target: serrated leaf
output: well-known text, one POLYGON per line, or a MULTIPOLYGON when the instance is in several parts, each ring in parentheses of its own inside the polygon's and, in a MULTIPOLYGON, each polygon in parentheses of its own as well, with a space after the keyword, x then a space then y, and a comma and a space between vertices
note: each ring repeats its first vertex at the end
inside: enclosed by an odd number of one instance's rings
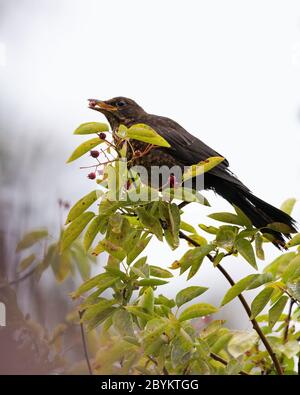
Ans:
POLYGON ((197 164, 191 166, 184 172, 183 177, 183 181, 196 177, 203 174, 207 172, 224 161, 224 157, 219 157, 215 156, 217 157, 212 157, 205 159, 207 160, 202 161, 197 164))
POLYGON ((267 305, 271 298, 274 289, 270 287, 271 288, 268 287, 263 290, 256 296, 252 302, 251 307, 251 315, 250 319, 254 319, 264 308, 267 305))
POLYGON ((273 327, 279 319, 283 311, 288 300, 288 297, 284 295, 285 296, 281 296, 274 305, 270 308, 268 317, 269 327, 272 328, 274 328, 273 327))
POLYGON ((154 276, 155 277, 164 278, 168 278, 173 277, 173 274, 169 271, 165 269, 163 269, 157 266, 150 265, 149 267, 150 269, 150 275, 154 276))
POLYGON ((290 198, 283 202, 280 208, 283 211, 289 215, 291 215, 295 204, 297 200, 294 198, 290 198))
POLYGON ((46 230, 35 230, 37 231, 33 231, 26 234, 24 236, 21 240, 17 245, 16 250, 16 252, 18 252, 22 250, 30 247, 42 239, 43 239, 48 236, 48 231, 46 230))
POLYGON ((242 279, 229 289, 225 295, 222 301, 221 306, 223 306, 228 303, 236 297, 246 289, 259 275, 255 274, 251 274, 242 279))
POLYGON ((73 134, 78 135, 84 135, 97 133, 109 131, 109 127, 106 123, 92 122, 82 123, 79 127, 77 127, 73 133, 73 134))
POLYGON ((199 286, 191 286, 184 289, 177 293, 176 298, 176 303, 178 307, 179 307, 188 302, 199 296, 209 289, 208 288, 199 286))
POLYGON ((237 250, 240 254, 250 265, 256 269, 257 269, 256 259, 255 256, 253 248, 250 242, 251 241, 249 241, 245 239, 239 239, 237 240, 236 241, 235 246, 237 250))
POLYGON ((73 221, 70 224, 64 231, 62 237, 60 249, 61 249, 61 252, 65 251, 82 232, 87 225, 95 215, 93 212, 84 212, 78 217, 73 221))
POLYGON ((103 143, 104 140, 100 140, 100 139, 101 138, 97 137, 84 142, 77 147, 73 152, 69 158, 66 163, 69 163, 77 159, 85 154, 100 144, 103 143))
POLYGON ((205 303, 199 303, 191 306, 186 309, 181 313, 179 317, 179 321, 184 321, 192 319, 198 317, 206 316, 217 312, 218 310, 217 308, 209 304, 205 303))
POLYGON ((86 195, 77 202, 70 210, 67 218, 66 223, 67 224, 71 222, 90 207, 100 196, 99 195, 99 191, 94 190, 86 195))
POLYGON ((124 125, 122 125, 122 130, 123 134, 121 134, 121 137, 125 137, 136 140, 145 142, 154 145, 164 147, 170 147, 170 144, 152 128, 150 126, 143 124, 135 124, 128 128, 124 128, 124 125), (124 134, 125 131, 125 136, 124 134))

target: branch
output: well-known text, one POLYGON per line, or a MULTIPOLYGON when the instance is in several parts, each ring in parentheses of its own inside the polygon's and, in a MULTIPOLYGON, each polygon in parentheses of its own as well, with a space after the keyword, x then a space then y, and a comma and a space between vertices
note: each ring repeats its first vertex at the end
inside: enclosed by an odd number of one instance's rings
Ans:
POLYGON ((21 277, 18 278, 9 282, 2 284, 0 284, 0 289, 6 287, 6 286, 10 286, 18 283, 26 279, 31 276, 35 272, 36 268, 34 268, 27 273, 21 277))
POLYGON ((85 337, 84 329, 83 324, 81 321, 81 319, 84 313, 84 311, 79 311, 80 325, 81 335, 83 347, 84 354, 86 361, 88 369, 90 375, 93 375, 93 373, 91 365, 89 359, 87 347, 85 337))
MULTIPOLYGON (((215 360, 221 363, 226 366, 228 365, 228 362, 227 361, 216 354, 212 353, 210 353, 210 357, 215 360)), ((239 374, 244 375, 249 375, 248 373, 242 370, 239 373, 239 374)))
MULTIPOLYGON (((261 330, 256 320, 254 319, 249 319, 252 323, 254 329, 257 333, 264 345, 272 360, 277 371, 278 375, 283 375, 283 371, 275 353, 274 352, 269 342, 264 334, 261 330)), ((217 267, 230 284, 232 286, 236 285, 234 281, 224 268, 219 264, 215 267, 217 267)), ((249 318, 251 317, 251 310, 248 304, 245 299, 241 292, 238 297, 244 308, 249 318)), ((198 243, 186 235, 181 231, 179 233, 179 237, 187 241, 197 247, 201 246, 198 243)), ((212 255, 208 254, 207 256, 211 262, 214 262, 214 259, 212 255)))
POLYGON ((286 319, 286 324, 283 339, 283 343, 286 343, 288 339, 289 330, 290 320, 291 322, 292 309, 294 304, 294 300, 292 298, 290 301, 288 315, 286 319))

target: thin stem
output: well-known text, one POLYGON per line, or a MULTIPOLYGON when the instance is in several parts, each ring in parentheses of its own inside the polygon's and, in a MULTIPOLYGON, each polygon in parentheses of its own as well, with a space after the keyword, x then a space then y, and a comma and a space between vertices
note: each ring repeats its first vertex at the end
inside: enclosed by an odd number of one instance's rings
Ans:
MULTIPOLYGON (((226 366, 228 365, 228 362, 224 359, 216 354, 212 353, 210 353, 210 357, 215 360, 221 363, 226 366)), ((249 375, 248 373, 242 370, 238 372, 240 373, 238 374, 245 375, 249 375)))
POLYGON ((0 289, 6 287, 6 286, 10 286, 18 283, 26 279, 31 276, 35 272, 36 268, 34 268, 27 273, 21 277, 18 278, 9 282, 2 284, 0 284, 0 289))
POLYGON ((286 324, 283 339, 283 343, 286 343, 288 339, 289 330, 290 320, 291 322, 292 309, 294 304, 294 300, 292 298, 290 301, 288 315, 286 319, 286 324))
POLYGON ((88 353, 85 336, 83 324, 81 321, 81 319, 84 313, 84 311, 79 311, 80 325, 81 335, 83 348, 84 354, 86 361, 88 369, 90 375, 93 375, 93 373, 89 358, 88 353))
MULTIPOLYGON (((263 343, 273 362, 276 370, 279 375, 283 375, 282 369, 277 357, 272 348, 269 342, 264 334, 260 328, 256 320, 254 319, 249 319, 252 323, 254 329, 257 333, 263 343)), ((232 286, 236 285, 234 281, 224 268, 219 264, 216 266, 230 284, 232 286)), ((238 297, 244 308, 249 318, 251 317, 251 310, 248 304, 245 299, 241 292, 238 297)), ((187 241, 197 247, 201 246, 195 241, 186 235, 181 231, 179 233, 179 237, 187 241)), ((209 253, 207 256, 212 263, 215 259, 209 253)))

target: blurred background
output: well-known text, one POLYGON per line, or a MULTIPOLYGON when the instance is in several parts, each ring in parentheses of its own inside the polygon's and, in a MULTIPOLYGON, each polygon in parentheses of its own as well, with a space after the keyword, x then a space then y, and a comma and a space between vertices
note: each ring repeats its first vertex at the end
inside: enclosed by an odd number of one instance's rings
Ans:
MULTIPOLYGON (((300 1, 224 1, 132 0, 125 1, 83 0, 0 0, 0 176, 1 183, 0 206, 0 271, 10 280, 14 279, 19 256, 14 253, 17 241, 25 231, 46 226, 55 239, 58 235, 63 216, 57 200, 62 199, 72 204, 94 187, 85 170, 80 170, 81 161, 66 165, 65 161, 83 137, 71 135, 80 122, 104 121, 101 115, 88 109, 86 100, 91 97, 106 99, 120 95, 131 97, 149 112, 171 117, 228 159, 232 170, 258 196, 278 207, 288 197, 300 197, 300 131, 300 1)), ((73 305, 66 294, 75 289, 77 279, 68 279, 64 287, 58 286, 49 270, 36 286, 29 277, 18 285, 18 303, 22 310, 50 327, 60 321, 73 305)), ((207 261, 197 277, 189 283, 210 287, 206 300, 218 305, 228 285, 207 261)), ((211 193, 206 193, 212 208, 195 205, 187 206, 184 220, 195 225, 213 223, 206 216, 212 212, 231 210, 225 201, 211 193)), ((174 252, 155 241, 150 244, 148 256, 152 264, 167 267, 187 249, 184 244, 174 252)), ((222 310, 222 318, 227 319, 228 325, 243 329, 249 324, 236 300, 222 310)), ((251 272, 251 266, 232 257, 227 260, 226 267, 236 280, 251 272)), ((162 288, 167 296, 173 296, 185 283, 186 277, 176 278, 162 288)), ((272 246, 267 246, 266 263, 277 254, 272 246)), ((100 271, 105 259, 102 255, 93 271, 100 271)), ((300 207, 298 203, 294 216, 300 221, 300 207)))

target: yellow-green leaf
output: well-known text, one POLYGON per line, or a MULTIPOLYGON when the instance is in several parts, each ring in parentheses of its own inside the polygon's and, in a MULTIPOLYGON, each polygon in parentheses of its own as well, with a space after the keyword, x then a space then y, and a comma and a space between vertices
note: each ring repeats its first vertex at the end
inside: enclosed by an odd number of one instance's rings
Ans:
POLYGON ((251 274, 242 279, 229 289, 225 295, 222 301, 221 306, 223 306, 228 303, 246 289, 259 275, 257 274, 251 274))
POLYGON ((183 321, 192 319, 198 317, 206 316, 217 312, 218 310, 217 308, 209 304, 205 303, 199 303, 191 306, 184 310, 179 317, 179 321, 183 321))
POLYGON ((300 233, 299 233, 295 235, 286 245, 288 248, 299 245, 300 243, 300 233))
POLYGON ((121 137, 126 137, 132 139, 137 140, 154 145, 159 146, 166 147, 170 147, 170 144, 161 136, 153 129, 149 126, 144 124, 136 124, 131 126, 131 127, 127 129, 122 125, 121 131, 120 133, 121 137))
POLYGON ((63 233, 61 244, 61 252, 67 249, 78 236, 79 236, 90 221, 95 215, 93 212, 84 212, 78 217, 73 221, 70 224, 63 233))
POLYGON ((198 176, 207 172, 224 161, 224 157, 211 157, 207 159, 189 167, 184 173, 183 176, 183 181, 185 181, 191 178, 198 176))
POLYGON ((237 250, 248 263, 256 269, 257 269, 256 259, 255 256, 253 248, 249 240, 243 239, 241 238, 236 241, 235 246, 237 250))
POLYGON ((285 296, 281 296, 274 305, 270 308, 268 317, 269 325, 270 328, 274 328, 273 327, 279 319, 283 311, 288 300, 288 297, 284 295, 285 296))
POLYGON ((20 272, 25 270, 34 262, 36 257, 35 254, 31 254, 31 255, 25 258, 19 263, 18 270, 20 272))
POLYGON ((251 307, 251 315, 250 319, 254 319, 264 308, 270 300, 274 289, 270 287, 268 287, 263 290, 256 296, 252 302, 251 307))
POLYGON ((30 247, 42 239, 48 236, 48 231, 46 230, 35 230, 37 231, 33 231, 26 234, 25 235, 17 245, 16 250, 16 252, 18 252, 22 250, 30 247))
POLYGON ((73 152, 67 161, 67 163, 69 163, 77 159, 97 146, 103 142, 99 137, 96 137, 84 142, 77 147, 73 152))
POLYGON ((296 203, 296 199, 294 198, 290 198, 283 202, 280 208, 283 211, 289 215, 291 215, 295 204, 296 203))
POLYGON ((74 134, 81 135, 93 134, 96 133, 105 132, 109 130, 109 126, 105 123, 93 122, 82 123, 78 128, 75 129, 74 134))
POLYGON ((83 244, 85 251, 88 251, 99 231, 99 227, 102 219, 101 218, 100 216, 96 216, 91 222, 88 227, 85 233, 83 241, 83 244))
POLYGON ((93 204, 100 196, 101 191, 94 190, 86 195, 77 202, 70 210, 67 218, 66 223, 67 224, 71 222, 75 219, 93 204))
POLYGON ((208 290, 208 288, 199 286, 191 286, 184 289, 177 293, 176 298, 176 303, 178 307, 179 307, 195 298, 199 296, 208 290))

